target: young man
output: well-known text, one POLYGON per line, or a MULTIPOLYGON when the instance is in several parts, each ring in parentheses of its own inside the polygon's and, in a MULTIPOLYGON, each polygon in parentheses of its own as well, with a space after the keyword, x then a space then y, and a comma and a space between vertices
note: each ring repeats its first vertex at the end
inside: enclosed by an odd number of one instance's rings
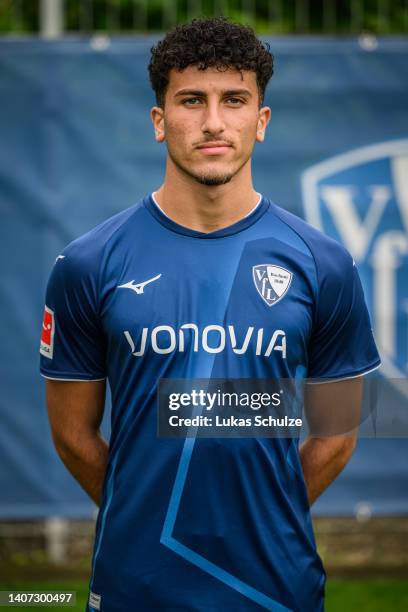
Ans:
POLYGON ((328 409, 358 411, 362 375, 380 365, 361 286, 352 258, 341 246, 255 192, 251 178, 251 155, 255 141, 263 141, 271 110, 263 105, 265 88, 274 68, 271 54, 249 28, 220 19, 208 19, 177 27, 153 48, 149 71, 158 104, 150 111, 157 141, 166 143, 168 153, 164 184, 154 193, 70 244, 55 263, 47 290, 41 370, 46 379, 49 414, 56 447, 66 466, 99 506, 88 609, 115 612, 152 610, 210 612, 266 610, 308 612, 323 610, 325 574, 315 546, 309 508, 320 493, 333 481, 351 456, 355 442, 354 436, 309 437, 300 447, 294 438, 208 439, 167 440, 156 435, 158 381, 163 378, 325 378, 325 384, 310 385, 306 400, 319 413, 328 409), (112 432, 109 445, 98 433, 104 407, 106 378, 112 393, 112 432))

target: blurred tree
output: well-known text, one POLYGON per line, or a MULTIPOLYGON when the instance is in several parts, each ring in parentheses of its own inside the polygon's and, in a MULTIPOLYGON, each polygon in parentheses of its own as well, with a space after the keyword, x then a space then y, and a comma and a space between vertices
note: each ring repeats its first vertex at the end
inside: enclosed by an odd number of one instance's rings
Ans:
MULTIPOLYGON (((136 0, 65 0, 65 30, 69 32, 84 32, 103 31, 124 33, 162 31, 177 23, 184 22, 195 16, 225 15, 235 20, 252 25, 258 32, 267 33, 357 34, 364 31, 380 34, 406 33, 408 29, 408 0, 402 0, 136 0)), ((37 33, 39 28, 39 0, 0 0, 0 33, 37 33)))

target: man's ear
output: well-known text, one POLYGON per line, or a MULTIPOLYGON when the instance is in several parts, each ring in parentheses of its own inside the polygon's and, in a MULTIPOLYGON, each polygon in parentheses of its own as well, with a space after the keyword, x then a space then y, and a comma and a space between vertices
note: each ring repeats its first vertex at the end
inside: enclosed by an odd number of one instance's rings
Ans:
POLYGON ((258 123, 257 126, 256 139, 259 143, 264 141, 266 128, 270 120, 271 116, 271 109, 268 107, 262 107, 259 111, 258 123))
POLYGON ((164 109, 160 107, 156 106, 151 109, 150 114, 154 129, 155 133, 155 138, 157 142, 161 142, 165 141, 164 113, 164 109))

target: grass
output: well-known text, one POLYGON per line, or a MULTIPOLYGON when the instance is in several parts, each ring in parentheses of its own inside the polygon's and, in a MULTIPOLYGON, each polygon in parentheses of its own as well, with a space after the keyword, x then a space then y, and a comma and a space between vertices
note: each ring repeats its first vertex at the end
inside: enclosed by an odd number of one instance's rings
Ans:
POLYGON ((9 582, 2 581, 0 584, 0 591, 18 591, 16 590, 27 591, 76 591, 76 606, 17 606, 1 606, 1 610, 16 610, 30 612, 37 610, 65 610, 68 612, 84 612, 88 595, 88 583, 84 581, 64 581, 58 582, 43 580, 45 581, 25 582, 7 581, 9 582))
POLYGON ((355 580, 333 580, 328 580, 326 594, 326 612, 344 612, 346 609, 350 612, 402 612, 408 610, 408 580, 396 579, 377 579, 355 580))
MULTIPOLYGON (((326 595, 326 612, 373 612, 405 612, 408 608, 408 580, 396 579, 335 580, 331 579, 327 582, 326 595)), ((0 590, 66 590, 77 591, 77 603, 75 607, 64 607, 67 611, 76 612, 84 612, 88 593, 88 584, 84 581, 68 581, 60 582, 40 581, 28 583, 18 582, 1 582, 0 590)), ((32 612, 35 607, 17 607, 22 611, 32 612)), ((7 610, 15 609, 15 607, 3 607, 7 610)), ((47 606, 47 610, 52 609, 47 606)))

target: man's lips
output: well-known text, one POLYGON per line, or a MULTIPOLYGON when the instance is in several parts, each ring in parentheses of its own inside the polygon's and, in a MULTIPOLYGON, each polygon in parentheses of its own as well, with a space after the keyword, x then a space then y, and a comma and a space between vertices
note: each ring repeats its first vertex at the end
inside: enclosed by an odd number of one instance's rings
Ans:
POLYGON ((219 155, 223 154, 228 151, 231 147, 231 145, 227 143, 223 142, 207 142, 199 145, 197 147, 203 154, 208 155, 219 155))

